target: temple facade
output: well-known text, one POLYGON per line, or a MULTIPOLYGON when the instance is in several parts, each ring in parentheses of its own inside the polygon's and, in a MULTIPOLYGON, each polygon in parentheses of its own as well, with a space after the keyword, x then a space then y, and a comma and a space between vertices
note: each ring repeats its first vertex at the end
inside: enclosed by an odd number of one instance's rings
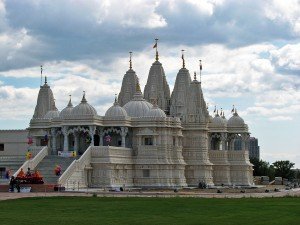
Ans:
POLYGON ((197 187, 201 182, 209 186, 228 185, 236 185, 249 186, 253 184, 252 165, 249 161, 249 134, 248 127, 235 108, 231 117, 227 120, 223 112, 216 112, 214 116, 209 115, 200 82, 194 73, 193 81, 187 68, 182 55, 183 65, 177 74, 173 92, 171 92, 156 48, 156 57, 149 71, 148 79, 143 94, 141 90, 138 77, 132 67, 131 56, 129 69, 124 76, 120 93, 110 108, 106 111, 105 115, 98 115, 94 107, 88 103, 88 97, 84 92, 81 102, 74 107, 71 98, 65 108, 60 111, 56 108, 53 93, 46 80, 40 89, 35 110, 28 129, 28 136, 32 141, 32 148, 39 149, 31 161, 32 169, 39 167, 45 158, 53 156, 74 157, 74 161, 66 167, 62 175, 58 178, 57 182, 66 187, 71 187, 75 183, 82 187, 115 187, 168 188, 192 186, 197 187), (243 144, 237 149, 234 144, 237 139, 243 144))

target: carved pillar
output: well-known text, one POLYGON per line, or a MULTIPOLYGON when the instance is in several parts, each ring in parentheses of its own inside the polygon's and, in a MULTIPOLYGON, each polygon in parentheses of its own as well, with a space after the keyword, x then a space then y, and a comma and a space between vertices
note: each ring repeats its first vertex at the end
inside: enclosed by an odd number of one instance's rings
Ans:
POLYGON ((68 128, 67 126, 63 126, 62 130, 64 137, 64 146, 63 151, 65 152, 69 151, 69 145, 68 132, 68 128))
POLYGON ((51 145, 52 149, 52 154, 56 154, 56 148, 57 150, 56 145, 56 128, 51 128, 51 133, 52 147, 51 145))
POLYGON ((103 146, 103 140, 104 134, 103 127, 100 127, 99 130, 99 135, 100 141, 99 146, 103 146))
POLYGON ((227 134, 225 133, 221 133, 221 150, 227 150, 226 147, 227 134))
POLYGON ((75 131, 74 134, 74 150, 78 155, 79 147, 79 133, 75 131))
POLYGON ((212 133, 208 134, 208 150, 212 150, 212 144, 211 146, 212 138, 212 134, 210 134, 212 133))
POLYGON ((249 134, 247 133, 243 133, 242 136, 242 150, 244 151, 248 150, 248 143, 247 143, 249 140, 249 134))
POLYGON ((127 139, 125 139, 128 132, 128 128, 126 127, 121 127, 121 134, 120 132, 122 140, 121 141, 121 146, 124 147, 126 146, 125 140, 127 139))
POLYGON ((96 127, 97 126, 89 126, 89 134, 91 137, 91 141, 90 146, 94 146, 94 138, 96 127))

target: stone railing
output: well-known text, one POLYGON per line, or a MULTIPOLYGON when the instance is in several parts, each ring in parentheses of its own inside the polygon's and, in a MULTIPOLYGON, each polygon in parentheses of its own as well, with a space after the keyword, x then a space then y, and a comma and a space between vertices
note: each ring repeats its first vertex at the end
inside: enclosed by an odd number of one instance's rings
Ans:
POLYGON ((33 157, 37 155, 44 147, 47 147, 45 146, 31 146, 29 147, 30 151, 31 152, 33 157))
POLYGON ((48 148, 49 147, 45 146, 31 159, 24 162, 22 166, 15 172, 14 176, 16 177, 21 170, 22 168, 25 173, 27 170, 27 168, 31 168, 29 169, 34 170, 39 163, 44 159, 44 157, 48 155, 48 148))
MULTIPOLYGON (((58 184, 63 186, 67 186, 68 182, 75 178, 72 178, 76 172, 82 173, 83 170, 84 172, 85 167, 90 167, 92 147, 91 145, 78 160, 74 160, 71 164, 66 170, 60 177, 58 181, 58 184)), ((77 182, 85 183, 84 178, 83 176, 76 176, 77 182)))

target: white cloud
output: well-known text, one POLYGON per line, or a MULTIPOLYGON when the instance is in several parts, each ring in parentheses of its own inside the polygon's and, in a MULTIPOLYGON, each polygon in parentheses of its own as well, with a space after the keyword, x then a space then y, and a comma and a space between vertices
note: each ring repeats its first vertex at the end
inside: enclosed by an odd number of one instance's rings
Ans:
POLYGON ((272 20, 276 20, 279 22, 288 22, 293 29, 295 33, 295 34, 300 35, 300 4, 298 0, 283 0, 285 1, 279 0, 271 0, 266 3, 265 11, 266 17, 272 20))
POLYGON ((279 49, 275 49, 271 51, 270 52, 272 58, 276 63, 279 67, 283 67, 287 69, 300 71, 300 43, 296 44, 288 44, 279 49))
MULTIPOLYGON (((214 13, 214 9, 215 7, 223 4, 224 2, 224 0, 186 0, 186 2, 197 8, 198 11, 202 14, 208 14, 210 16, 214 13)), ((178 3, 181 1, 177 1, 178 3)))
POLYGON ((3 107, 0 108, 1 119, 12 120, 14 119, 21 120, 27 119, 29 123, 29 117, 30 119, 33 114, 36 101, 38 89, 34 89, 23 87, 25 88, 16 88, 12 86, 0 86, 0 103, 3 107))

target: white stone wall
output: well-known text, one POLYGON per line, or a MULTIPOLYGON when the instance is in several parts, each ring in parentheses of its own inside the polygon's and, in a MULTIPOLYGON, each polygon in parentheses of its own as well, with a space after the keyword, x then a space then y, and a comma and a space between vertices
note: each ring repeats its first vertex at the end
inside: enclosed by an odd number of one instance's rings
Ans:
POLYGON ((26 130, 0 130, 0 143, 5 145, 4 146, 4 151, 0 151, 0 156, 25 156, 28 146, 27 141, 28 135, 28 131, 26 130))

